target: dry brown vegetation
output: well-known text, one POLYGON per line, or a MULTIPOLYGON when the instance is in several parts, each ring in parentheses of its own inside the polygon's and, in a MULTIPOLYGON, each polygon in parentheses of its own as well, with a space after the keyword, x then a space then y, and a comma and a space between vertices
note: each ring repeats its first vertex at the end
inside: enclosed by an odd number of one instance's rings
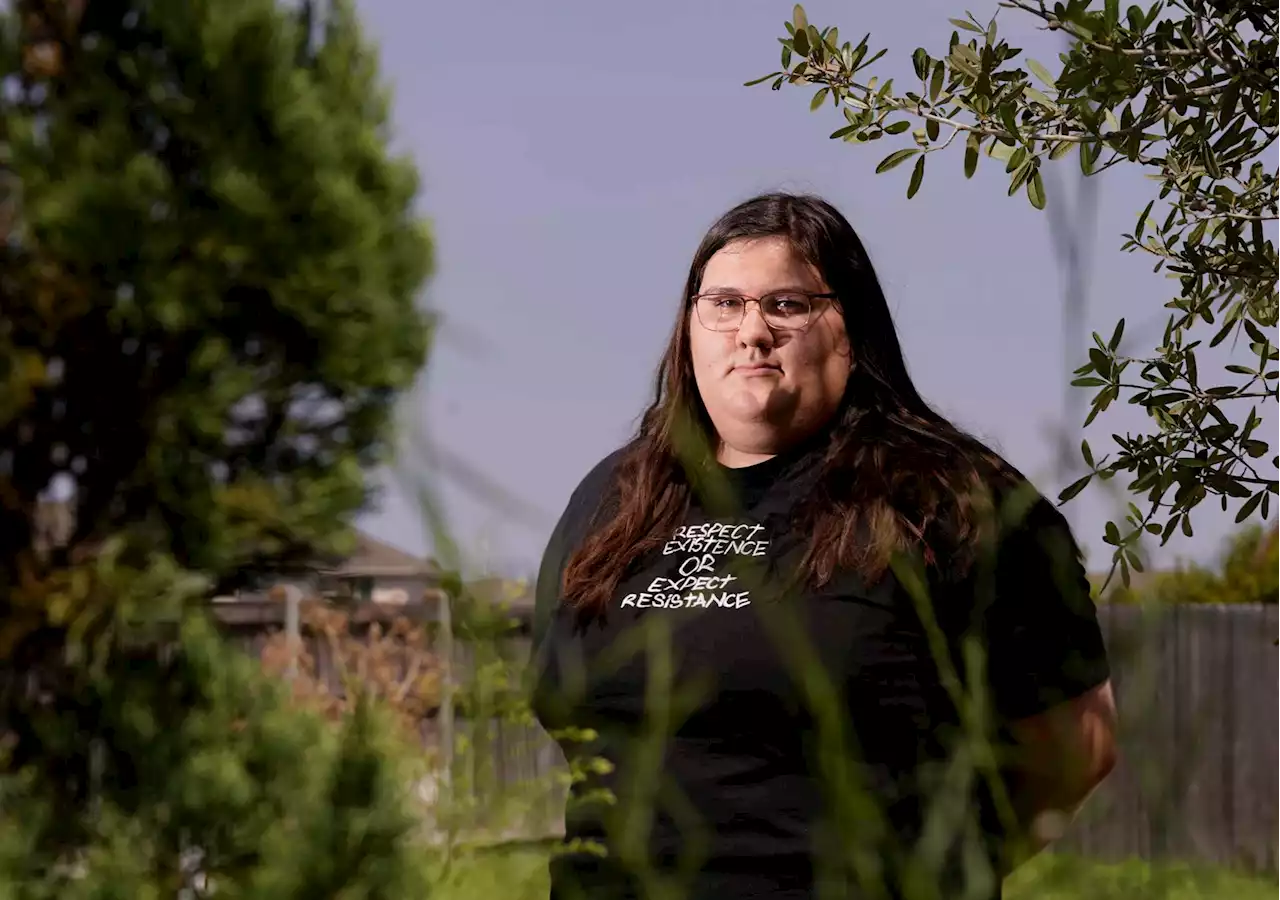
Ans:
POLYGON ((350 610, 313 597, 300 604, 300 641, 292 649, 286 632, 277 630, 268 636, 260 651, 260 659, 267 672, 288 680, 291 659, 296 659, 296 668, 290 680, 294 698, 336 721, 351 711, 361 692, 390 711, 409 735, 421 740, 424 723, 440 706, 442 678, 438 657, 429 649, 429 639, 422 625, 402 614, 391 617, 389 623, 357 621, 350 610))

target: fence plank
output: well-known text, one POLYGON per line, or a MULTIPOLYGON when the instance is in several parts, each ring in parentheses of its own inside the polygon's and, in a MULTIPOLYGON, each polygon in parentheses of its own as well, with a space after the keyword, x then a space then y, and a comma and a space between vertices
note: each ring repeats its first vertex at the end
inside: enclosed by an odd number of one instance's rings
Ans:
POLYGON ((1271 872, 1276 870, 1277 804, 1277 650, 1275 644, 1277 632, 1277 608, 1271 605, 1255 618, 1238 618, 1233 624, 1232 655, 1236 663, 1236 691, 1222 702, 1232 707, 1237 733, 1232 761, 1231 795, 1234 862, 1271 872))

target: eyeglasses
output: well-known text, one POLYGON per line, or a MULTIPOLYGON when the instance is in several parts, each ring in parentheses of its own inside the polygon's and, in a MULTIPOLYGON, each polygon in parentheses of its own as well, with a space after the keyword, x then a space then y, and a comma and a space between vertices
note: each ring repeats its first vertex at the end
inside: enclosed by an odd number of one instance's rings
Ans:
POLYGON ((738 330, 744 320, 748 303, 756 303, 766 324, 772 329, 783 330, 798 330, 807 326, 818 301, 836 299, 836 293, 812 293, 792 291, 785 291, 765 295, 759 298, 751 298, 738 294, 722 292, 695 295, 691 300, 701 325, 711 331, 725 332, 738 330))

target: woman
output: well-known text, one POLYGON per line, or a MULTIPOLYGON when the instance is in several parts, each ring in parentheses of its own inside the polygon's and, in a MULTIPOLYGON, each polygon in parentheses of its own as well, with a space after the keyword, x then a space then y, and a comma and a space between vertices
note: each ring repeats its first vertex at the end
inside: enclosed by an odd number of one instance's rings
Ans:
POLYGON ((1000 876, 1050 838, 1113 766, 1114 708, 1105 653, 1076 546, 1062 517, 1003 460, 929 409, 910 381, 884 296, 858 236, 836 209, 815 197, 770 193, 737 206, 713 225, 694 256, 674 330, 661 363, 655 397, 632 442, 597 465, 574 493, 547 548, 538 582, 535 711, 581 772, 565 816, 570 849, 551 863, 552 896, 733 898, 884 897, 998 897, 1000 876))

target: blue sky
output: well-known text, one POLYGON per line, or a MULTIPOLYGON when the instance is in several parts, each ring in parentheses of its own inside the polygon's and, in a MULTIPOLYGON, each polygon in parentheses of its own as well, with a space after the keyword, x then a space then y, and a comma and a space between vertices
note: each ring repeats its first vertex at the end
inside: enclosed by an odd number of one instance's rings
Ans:
MULTIPOLYGON (((410 550, 432 551, 406 481, 432 483, 471 569, 529 574, 569 494, 591 465, 626 440, 649 397, 653 371, 670 326, 690 256, 706 227, 729 206, 759 191, 778 188, 820 192, 842 209, 863 235, 891 304, 914 380, 935 407, 994 446, 1050 494, 1073 478, 1055 462, 1055 433, 1063 427, 1067 379, 1087 348, 1064 355, 1061 273, 1046 214, 1007 194, 1003 166, 985 158, 973 180, 964 180, 960 152, 931 158, 923 188, 912 201, 904 198, 909 166, 875 176, 874 165, 909 134, 862 148, 826 139, 844 120, 831 106, 809 113, 809 89, 741 85, 778 67, 778 38, 793 4, 776 0, 649 0, 643 3, 472 1, 448 4, 393 0, 358 0, 367 35, 380 46, 384 77, 393 92, 396 146, 416 158, 423 180, 421 208, 436 234, 438 265, 423 301, 441 314, 443 324, 420 388, 405 404, 402 428, 439 449, 408 448, 379 508, 360 523, 373 534, 410 550), (491 502, 465 486, 439 458, 457 459, 520 502, 491 502)), ((1086 218, 1087 328, 1109 334, 1118 316, 1128 317, 1126 350, 1150 351, 1164 326, 1163 304, 1176 290, 1142 258, 1120 253, 1121 236, 1155 191, 1140 173, 1117 169, 1098 179, 1095 213, 1086 218)), ((963 7, 937 0, 896 3, 806 3, 810 21, 888 48, 883 73, 909 79, 911 50, 921 45, 939 56, 963 7)), ((1092 488, 1066 508, 1095 569, 1107 559, 1099 534, 1120 499, 1092 488)), ((1174 540, 1155 560, 1213 555, 1232 520, 1207 504, 1196 516, 1196 538, 1174 540)), ((1060 44, 1023 15, 1003 10, 1000 32, 1053 69, 1060 44)), ((1088 433, 1096 451, 1144 421, 1131 407, 1104 415, 1088 433)), ((1050 204, 1068 204, 1081 188, 1073 156, 1049 183, 1050 204)), ((1082 391, 1067 423, 1071 445, 1078 446, 1082 391)), ((997 8, 993 1, 970 7, 983 19, 997 8)))

